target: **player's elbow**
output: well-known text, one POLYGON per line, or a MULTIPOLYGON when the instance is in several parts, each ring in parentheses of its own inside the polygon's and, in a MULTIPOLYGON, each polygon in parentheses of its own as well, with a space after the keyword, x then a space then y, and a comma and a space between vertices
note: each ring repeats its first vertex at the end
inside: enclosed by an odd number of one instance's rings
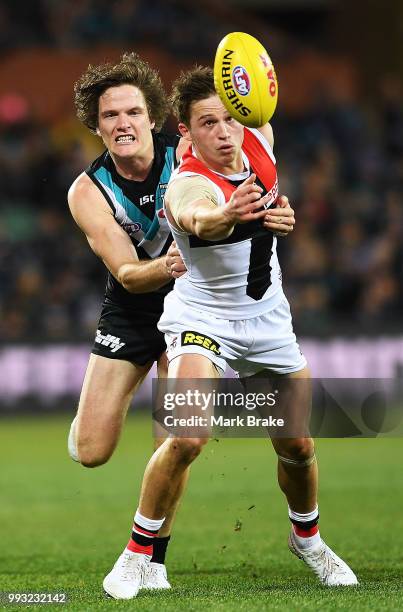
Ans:
POLYGON ((122 286, 125 290, 131 293, 136 293, 136 272, 134 264, 123 264, 119 269, 116 277, 118 281, 122 286))
POLYGON ((122 279, 118 279, 123 288, 130 293, 136 293, 135 288, 132 283, 128 280, 122 279))
POLYGON ((230 236, 233 231, 233 227, 229 228, 218 225, 213 225, 200 223, 195 225, 194 234, 200 239, 213 242, 226 239, 230 236))

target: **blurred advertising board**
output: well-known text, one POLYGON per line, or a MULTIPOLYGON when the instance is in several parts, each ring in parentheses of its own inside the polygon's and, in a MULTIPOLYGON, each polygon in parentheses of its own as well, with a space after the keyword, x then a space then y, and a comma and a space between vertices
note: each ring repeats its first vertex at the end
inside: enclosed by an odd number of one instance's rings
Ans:
MULTIPOLYGON (((61 397, 69 396, 78 398, 88 360, 90 347, 86 345, 29 345, 7 345, 0 350, 0 404, 14 403, 28 396, 36 397, 48 404, 61 397)), ((322 340, 305 338, 300 341, 301 348, 308 360, 313 378, 358 378, 365 379, 403 377, 403 336, 394 338, 388 337, 347 339, 337 338, 322 340)), ((153 369, 137 395, 136 403, 143 403, 151 401, 151 382, 155 373, 153 369)), ((233 376, 232 371, 227 371, 227 377, 233 376)))

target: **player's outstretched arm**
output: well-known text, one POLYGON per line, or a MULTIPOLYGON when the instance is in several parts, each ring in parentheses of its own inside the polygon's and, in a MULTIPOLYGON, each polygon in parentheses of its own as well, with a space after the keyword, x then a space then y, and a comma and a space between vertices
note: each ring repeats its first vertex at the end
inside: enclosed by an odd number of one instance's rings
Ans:
POLYGON ((77 224, 85 234, 92 250, 100 257, 108 269, 123 287, 130 292, 135 293, 151 292, 168 283, 172 277, 166 263, 166 256, 148 261, 140 261, 135 248, 127 234, 115 220, 112 211, 102 195, 86 174, 81 174, 71 187, 68 194, 68 201, 71 213, 77 224))
MULTIPOLYGON (((252 174, 235 190, 230 199, 224 206, 218 206, 212 200, 202 197, 193 196, 190 200, 184 201, 180 207, 176 207, 175 219, 181 229, 202 239, 212 241, 222 240, 230 236, 237 223, 244 223, 264 217, 267 211, 261 209, 268 201, 268 196, 261 197, 262 189, 254 183, 256 175, 252 174)), ((175 207, 170 202, 171 194, 168 189, 166 196, 167 207, 172 211, 175 207)))

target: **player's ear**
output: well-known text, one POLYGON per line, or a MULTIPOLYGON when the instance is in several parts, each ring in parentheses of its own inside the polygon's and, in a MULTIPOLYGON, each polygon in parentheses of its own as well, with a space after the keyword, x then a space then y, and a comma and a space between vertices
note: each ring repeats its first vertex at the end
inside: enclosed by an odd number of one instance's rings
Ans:
POLYGON ((97 126, 96 130, 96 134, 99 136, 101 136, 101 134, 99 129, 97 126))
POLYGON ((190 132, 186 125, 183 123, 179 123, 178 126, 179 131, 181 135, 185 140, 190 141, 191 141, 191 137, 190 132))
POLYGON ((155 128, 155 121, 152 121, 150 124, 150 128, 151 130, 155 128))

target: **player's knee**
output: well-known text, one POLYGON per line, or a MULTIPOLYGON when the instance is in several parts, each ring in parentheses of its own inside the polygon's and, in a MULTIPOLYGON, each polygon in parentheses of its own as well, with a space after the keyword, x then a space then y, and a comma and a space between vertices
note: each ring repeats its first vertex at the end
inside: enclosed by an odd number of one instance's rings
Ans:
POLYGON ((95 467, 106 462, 109 457, 105 457, 105 453, 94 452, 90 444, 86 443, 81 440, 77 431, 77 417, 75 417, 71 425, 68 437, 68 452, 70 457, 75 461, 82 464, 85 467, 95 467))
POLYGON ((154 450, 156 450, 165 442, 167 438, 154 438, 154 450))
POLYGON ((92 468, 100 466, 106 463, 112 455, 114 448, 113 446, 103 443, 99 440, 87 436, 77 435, 77 451, 80 463, 85 467, 92 468))
POLYGON ((85 467, 90 468, 94 468, 102 465, 106 463, 112 455, 113 449, 102 448, 98 447, 94 447, 88 444, 82 444, 78 443, 78 454, 80 463, 85 467))
POLYGON ((103 465, 108 461, 112 454, 115 446, 111 443, 102 442, 94 437, 77 430, 77 418, 76 416, 71 425, 68 438, 68 452, 71 458, 85 467, 92 468, 103 465))
POLYGON ((84 458, 80 460, 81 465, 86 468, 95 468, 100 466, 106 463, 108 459, 105 459, 101 457, 91 456, 87 457, 84 457, 84 458))
POLYGON ((280 460, 284 460, 283 463, 288 463, 292 464, 294 462, 301 465, 309 465, 313 458, 315 453, 313 440, 310 438, 297 438, 288 440, 281 447, 276 450, 280 460))
POLYGON ((208 442, 208 438, 176 438, 171 440, 171 445, 173 449, 177 455, 180 461, 187 463, 191 463, 200 453, 204 445, 208 442))

